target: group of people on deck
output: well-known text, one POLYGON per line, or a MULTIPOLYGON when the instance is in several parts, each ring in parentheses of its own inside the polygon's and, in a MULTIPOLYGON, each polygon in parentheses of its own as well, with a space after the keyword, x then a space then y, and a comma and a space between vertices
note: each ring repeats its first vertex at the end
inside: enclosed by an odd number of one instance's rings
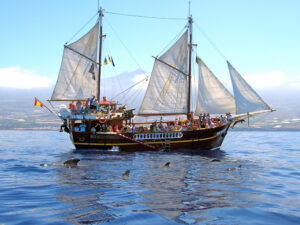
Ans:
POLYGON ((217 126, 221 126, 225 124, 229 121, 232 121, 232 117, 231 113, 227 112, 225 116, 221 115, 215 118, 211 118, 209 113, 200 113, 199 118, 197 122, 198 127, 201 128, 212 128, 217 126))
MULTIPOLYGON (((98 123, 91 127, 90 131, 93 133, 98 132, 110 132, 125 133, 148 132, 165 132, 178 131, 195 130, 208 128, 212 128, 224 125, 232 121, 232 117, 231 113, 226 113, 226 115, 220 115, 215 118, 211 118, 210 113, 200 113, 198 120, 194 120, 193 115, 190 120, 178 120, 176 117, 175 121, 163 122, 161 118, 160 122, 155 121, 149 126, 137 126, 134 123, 125 125, 120 129, 117 125, 112 126, 105 123, 98 123)), ((85 132, 86 127, 83 123, 73 129, 76 132, 85 132)))
MULTIPOLYGON (((69 105, 69 109, 71 113, 71 114, 76 115, 86 114, 93 113, 108 113, 109 110, 113 112, 116 110, 115 105, 111 105, 111 107, 109 104, 105 105, 101 105, 99 100, 98 102, 94 95, 92 98, 88 98, 87 100, 83 101, 78 100, 75 104, 73 100, 69 105), (110 106, 110 110, 109 108, 110 106)), ((103 102, 107 102, 106 97, 103 97, 103 102)))

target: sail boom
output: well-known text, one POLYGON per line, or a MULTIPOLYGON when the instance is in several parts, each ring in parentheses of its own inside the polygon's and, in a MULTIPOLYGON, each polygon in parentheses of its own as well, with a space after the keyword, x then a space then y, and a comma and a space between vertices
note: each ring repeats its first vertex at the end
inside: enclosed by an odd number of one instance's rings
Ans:
POLYGON ((153 58, 166 65, 179 72, 183 74, 184 75, 189 76, 191 75, 189 75, 175 67, 169 64, 158 58, 154 56, 152 56, 153 58))
POLYGON ((50 99, 46 101, 51 102, 66 102, 69 101, 67 102, 76 101, 86 101, 88 98, 84 99, 50 99))
POLYGON ((152 113, 150 114, 135 114, 135 116, 149 117, 152 116, 167 116, 182 115, 186 115, 186 113, 152 113))
POLYGON ((92 62, 97 64, 98 65, 100 64, 91 58, 79 52, 72 48, 67 45, 65 45, 63 46, 78 54, 83 57, 84 57, 89 60, 92 61, 92 62))
POLYGON ((254 116, 265 113, 272 112, 276 111, 276 109, 270 109, 268 110, 263 110, 252 112, 245 113, 233 115, 233 119, 235 120, 237 119, 246 118, 250 116, 250 117, 253 116, 254 116))

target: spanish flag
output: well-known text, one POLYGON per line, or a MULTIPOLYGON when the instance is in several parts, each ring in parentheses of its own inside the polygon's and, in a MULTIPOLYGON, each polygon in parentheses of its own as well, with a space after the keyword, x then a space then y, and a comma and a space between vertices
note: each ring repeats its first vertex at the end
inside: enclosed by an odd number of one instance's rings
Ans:
POLYGON ((40 106, 42 109, 43 106, 44 105, 35 98, 34 106, 40 106))
POLYGON ((200 59, 197 55, 196 57, 196 63, 199 64, 200 60, 200 59))
POLYGON ((108 63, 106 57, 105 57, 104 61, 104 65, 107 65, 108 63))

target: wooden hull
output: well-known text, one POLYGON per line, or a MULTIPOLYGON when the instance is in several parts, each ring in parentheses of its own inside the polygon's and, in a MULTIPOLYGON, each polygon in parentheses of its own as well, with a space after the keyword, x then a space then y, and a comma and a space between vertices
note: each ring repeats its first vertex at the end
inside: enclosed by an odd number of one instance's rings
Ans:
POLYGON ((219 127, 195 130, 187 131, 180 131, 182 136, 183 137, 171 139, 149 139, 138 142, 134 141, 134 133, 125 133, 126 138, 122 137, 123 136, 112 132, 110 133, 101 133, 79 132, 72 132, 70 135, 73 143, 77 149, 95 149, 108 150, 116 148, 122 151, 132 151, 130 152, 139 151, 159 150, 176 151, 181 151, 190 150, 197 151, 219 149, 227 133, 230 123, 219 127))

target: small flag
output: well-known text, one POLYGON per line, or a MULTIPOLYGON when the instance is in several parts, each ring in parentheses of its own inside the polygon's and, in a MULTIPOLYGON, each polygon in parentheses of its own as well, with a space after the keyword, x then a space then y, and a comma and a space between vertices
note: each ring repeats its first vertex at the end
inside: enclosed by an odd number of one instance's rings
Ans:
POLYGON ((42 109, 43 106, 44 105, 35 98, 34 106, 40 106, 42 109))
POLYGON ((113 66, 115 67, 115 65, 112 57, 111 56, 111 61, 113 66))
POLYGON ((111 57, 108 55, 109 62, 112 62, 111 57))
POLYGON ((104 61, 104 65, 107 65, 108 63, 106 57, 105 57, 104 61))
POLYGON ((93 74, 92 75, 92 77, 95 81, 95 73, 94 68, 94 64, 92 64, 89 70, 89 73, 93 74))
POLYGON ((199 64, 200 63, 200 59, 197 55, 196 57, 196 63, 199 64))

